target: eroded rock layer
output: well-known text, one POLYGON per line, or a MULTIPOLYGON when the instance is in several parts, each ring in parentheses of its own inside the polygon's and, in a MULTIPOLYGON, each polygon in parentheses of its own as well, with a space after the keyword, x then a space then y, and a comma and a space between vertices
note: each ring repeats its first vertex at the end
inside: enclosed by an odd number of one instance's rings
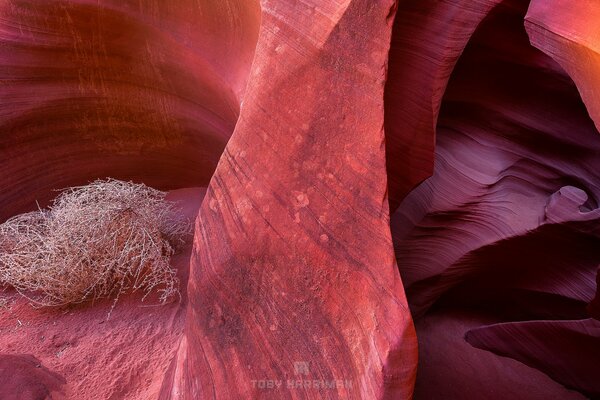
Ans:
POLYGON ((235 125, 256 41, 260 19, 258 2, 243 0, 218 1, 102 0, 53 0, 41 2, 11 0, 0 3, 0 132, 0 172, 3 194, 0 200, 0 221, 14 214, 36 208, 36 199, 42 206, 55 195, 51 190, 85 183, 96 178, 133 179, 161 189, 206 185, 235 125))
MULTIPOLYGON (((7 0, 0 3, 0 220, 47 203, 57 189, 107 177, 136 180, 161 189, 208 185, 196 222, 185 313, 172 330, 152 374, 137 374, 135 400, 159 394, 164 399, 410 399, 426 399, 577 399, 600 396, 599 370, 600 160, 600 6, 595 1, 543 0, 51 0, 45 1, 7 0), (416 321, 421 358, 416 379, 417 345, 411 312, 416 321)), ((70 365, 65 378, 41 367, 29 356, 1 355, 0 369, 14 363, 16 372, 0 383, 0 392, 28 385, 34 398, 71 392, 89 394, 70 365)), ((110 396, 129 395, 117 369, 105 392, 110 396)))
POLYGON ((433 167, 436 125, 443 94, 454 67, 477 25, 500 0, 456 0, 450 1, 424 0, 408 0, 399 2, 395 20, 389 56, 389 70, 385 94, 385 120, 387 161, 390 207, 394 212, 407 193, 433 173, 433 167))
POLYGON ((239 122, 212 179, 197 220, 194 253, 190 270, 189 305, 185 333, 171 371, 164 382, 163 399, 224 399, 276 398, 285 399, 402 399, 411 397, 416 363, 415 334, 395 261, 390 233, 386 189, 383 120, 383 94, 394 2, 365 0, 286 2, 272 0, 263 2, 262 24, 255 60, 239 122), (264 381, 280 382, 280 386, 263 386, 264 381))
MULTIPOLYGON (((438 341, 459 341, 464 352, 454 367, 495 368, 505 382, 528 387, 527 392, 508 390, 505 384, 486 398, 582 398, 575 391, 565 392, 562 386, 596 397, 598 368, 591 363, 600 333, 590 316, 595 310, 596 277, 600 259, 598 229, 600 218, 600 137, 592 119, 597 117, 597 67, 594 52, 597 24, 591 22, 597 12, 596 3, 572 5, 559 1, 554 3, 508 0, 496 5, 475 31, 451 76, 443 101, 437 127, 434 175, 407 196, 394 216, 392 223, 399 265, 416 324, 423 351, 416 398, 464 398, 464 393, 484 393, 491 383, 484 372, 476 380, 449 379, 448 365, 452 360, 438 341), (489 358, 478 349, 466 350, 462 337, 468 332, 468 343, 527 364, 517 375, 512 360, 495 358, 490 367, 484 365, 489 358), (576 335, 581 338, 578 350, 569 344, 576 335), (586 350, 591 358, 573 356, 586 350)), ((438 31, 453 40, 452 28, 443 29, 443 19, 438 31)))

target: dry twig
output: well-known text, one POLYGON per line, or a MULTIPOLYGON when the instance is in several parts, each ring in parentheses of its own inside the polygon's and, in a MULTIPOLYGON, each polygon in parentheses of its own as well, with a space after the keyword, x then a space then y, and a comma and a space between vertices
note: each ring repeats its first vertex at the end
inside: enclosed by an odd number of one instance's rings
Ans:
POLYGON ((165 201, 165 193, 143 185, 109 179, 96 181, 89 185, 65 190, 55 200, 49 210, 43 210, 15 216, 0 226, 0 284, 9 284, 35 304, 45 306, 56 306, 77 303, 87 300, 115 296, 115 300, 124 292, 140 290, 145 292, 144 299, 152 290, 158 290, 162 304, 178 293, 178 282, 175 271, 170 267, 169 260, 179 246, 183 245, 191 233, 191 222, 180 217, 172 205, 165 201))

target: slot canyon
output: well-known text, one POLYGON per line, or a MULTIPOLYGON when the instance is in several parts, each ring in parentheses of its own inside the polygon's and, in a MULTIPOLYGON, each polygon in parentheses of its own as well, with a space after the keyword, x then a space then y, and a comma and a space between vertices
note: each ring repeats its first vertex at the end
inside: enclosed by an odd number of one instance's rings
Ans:
POLYGON ((143 183, 164 192, 193 223, 193 240, 170 261, 181 283, 181 299, 165 305, 144 305, 138 293, 123 296, 115 307, 110 299, 62 308, 36 308, 0 282, 0 341, 0 399, 182 399, 411 399, 572 400, 600 398, 600 81, 600 1, 592 0, 0 0, 0 221, 50 205, 59 190, 106 178, 143 183))

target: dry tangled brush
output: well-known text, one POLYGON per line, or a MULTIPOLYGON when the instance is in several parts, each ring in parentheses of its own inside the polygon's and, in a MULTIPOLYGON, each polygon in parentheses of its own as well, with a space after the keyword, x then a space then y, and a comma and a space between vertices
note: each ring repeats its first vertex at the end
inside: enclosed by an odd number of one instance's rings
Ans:
POLYGON ((96 181, 86 186, 68 189, 60 194, 49 209, 15 216, 0 226, 0 283, 14 287, 35 304, 46 306, 54 306, 78 303, 86 300, 115 296, 115 302, 123 292, 142 290, 145 297, 154 290, 158 291, 160 303, 164 303, 179 293, 176 273, 170 266, 169 259, 188 238, 191 232, 191 222, 179 216, 173 205, 165 200, 165 193, 143 185, 109 179, 96 181))

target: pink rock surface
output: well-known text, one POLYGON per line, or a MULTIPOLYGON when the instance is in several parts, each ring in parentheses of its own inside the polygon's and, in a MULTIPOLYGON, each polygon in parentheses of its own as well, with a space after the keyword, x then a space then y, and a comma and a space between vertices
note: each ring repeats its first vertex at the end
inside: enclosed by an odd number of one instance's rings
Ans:
POLYGON ((600 395, 597 381, 600 242, 600 57, 600 7, 596 1, 540 0, 51 0, 45 1, 5 0, 0 7, 0 220, 47 203, 57 189, 107 177, 139 181, 161 189, 208 185, 207 191, 189 188, 169 194, 188 216, 197 216, 193 250, 173 260, 189 283, 182 303, 149 310, 136 308, 137 297, 125 298, 105 323, 108 302, 62 314, 33 310, 19 299, 0 318, 1 365, 19 365, 8 381, 0 379, 0 400, 23 385, 31 399, 51 395, 77 399, 410 399, 426 399, 575 399, 600 395), (31 373, 32 358, 13 354, 32 354, 44 367, 31 373), (414 316, 421 348, 418 378, 414 316))
POLYGON ((39 360, 30 355, 0 355, 0 398, 7 400, 32 400, 63 399, 62 387, 65 382, 64 378, 42 366, 39 360))
MULTIPOLYGON (((529 45, 522 23, 527 2, 508 2, 496 9, 475 34, 456 69, 446 94, 438 128, 435 175, 411 193, 394 216, 393 223, 402 274, 408 288, 424 285, 411 299, 415 312, 424 311, 445 290, 479 269, 470 267, 470 255, 479 249, 534 232, 545 225, 570 222, 597 221, 599 215, 595 201, 600 194, 598 170, 589 166, 600 165, 600 137, 589 118, 574 86, 559 66, 529 45), (499 36, 505 37, 507 41, 497 42, 499 36)), ((595 273, 595 265, 590 265, 588 273, 595 273)))
MULTIPOLYGON (((35 309, 13 291, 0 291, 0 296, 9 298, 8 306, 0 309, 0 380, 0 400, 90 399, 112 399, 145 400, 157 398, 164 375, 175 352, 184 327, 187 300, 186 287, 191 249, 189 245, 185 250, 173 257, 172 266, 177 269, 182 291, 182 299, 162 306, 158 305, 156 296, 141 301, 142 294, 122 296, 111 311, 113 300, 109 299, 90 304, 83 304, 64 309, 35 309), (20 354, 33 354, 37 360, 30 356, 21 358, 20 354)), ((169 193, 167 198, 181 206, 183 215, 194 217, 204 194, 203 188, 190 188, 169 193)))
POLYGON ((17 213, 37 208, 36 200, 43 206, 55 195, 51 190, 82 184, 99 177, 141 181, 151 186, 163 189, 207 185, 225 145, 235 125, 258 34, 259 7, 257 2, 246 0, 181 0, 170 2, 151 0, 56 0, 37 2, 21 0, 8 0, 0 3, 0 66, 3 82, 0 86, 0 170, 4 194, 0 199, 0 222, 17 213))
POLYGON ((383 94, 394 1, 349 0, 341 2, 263 2, 261 33, 239 122, 211 181, 197 221, 188 292, 190 299, 184 336, 169 374, 164 382, 162 398, 179 399, 213 398, 218 399, 282 398, 291 399, 410 399, 415 376, 416 350, 414 331, 395 261, 390 234, 386 185, 383 122, 383 94), (260 386, 265 381, 279 381, 281 386, 260 386), (341 381, 334 388, 319 386, 333 381, 341 381))
POLYGON ((437 121, 443 94, 454 67, 474 31, 481 21, 495 5, 499 4, 502 0, 460 0, 448 1, 426 0, 409 0, 399 2, 393 33, 389 57, 389 70, 385 96, 385 114, 386 143, 390 206, 394 212, 407 193, 424 180, 432 175, 437 121))
POLYGON ((498 324, 475 329, 468 332, 466 340, 476 347, 486 349, 500 355, 510 357, 543 371, 555 380, 570 388, 575 388, 591 398, 597 398, 600 394, 600 383, 598 379, 598 359, 600 359, 600 321, 592 319, 573 321, 533 321, 498 324))
POLYGON ((558 62, 575 82, 592 118, 596 122, 596 126, 600 131, 600 94, 597 89, 600 85, 600 23, 600 3, 595 1, 543 0, 532 0, 525 20, 525 24, 532 44, 547 54, 558 62))
MULTIPOLYGON (((503 357, 474 347, 464 339, 465 332, 496 320, 498 316, 490 315, 489 307, 485 312, 469 311, 448 308, 435 311, 416 321, 416 328, 419 333, 420 360, 414 399, 442 399, 455 400, 476 399, 503 400, 507 399, 524 400, 584 400, 586 396, 564 387, 541 371, 511 358, 503 357)), ((510 339, 518 341, 518 337, 510 339)))
POLYGON ((415 398, 439 398, 446 388, 452 393, 449 398, 472 398, 477 393, 496 398, 582 398, 576 392, 596 396, 596 378, 600 370, 592 362, 599 335, 591 317, 595 312, 596 277, 600 259, 598 234, 600 186, 600 137, 594 124, 596 101, 593 95, 599 86, 591 69, 595 68, 594 58, 585 56, 596 28, 595 4, 591 4, 586 17, 583 1, 572 7, 566 2, 505 1, 492 10, 475 31, 453 72, 443 99, 438 119, 434 175, 409 194, 392 217, 392 227, 399 265, 416 325, 422 351, 415 398), (499 360, 480 348, 525 363, 531 370, 516 368, 512 361, 499 360), (478 368, 478 378, 465 380, 462 368, 478 368), (541 373, 575 391, 567 392, 547 382, 541 373), (468 332, 468 341, 478 349, 467 349, 463 337, 468 332), (507 389, 510 384, 527 387, 526 391, 507 389), (555 31, 544 31, 536 25, 545 18, 544 26, 555 31), (588 22, 595 27, 577 27, 578 21, 588 22), (453 351, 448 343, 460 344, 460 350, 453 351), (580 339, 578 345, 571 345, 576 335, 580 339), (450 364, 459 371, 448 372, 450 364), (576 361, 582 351, 588 355, 576 361))

